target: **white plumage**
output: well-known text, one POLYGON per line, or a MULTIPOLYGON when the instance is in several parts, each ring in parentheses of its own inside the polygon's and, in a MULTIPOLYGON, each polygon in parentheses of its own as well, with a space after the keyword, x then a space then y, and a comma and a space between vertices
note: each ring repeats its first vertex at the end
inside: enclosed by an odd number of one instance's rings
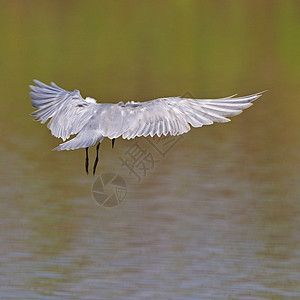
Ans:
POLYGON ((231 121, 227 117, 238 115, 245 109, 251 106, 253 101, 260 97, 261 93, 236 98, 232 96, 218 99, 192 99, 177 97, 161 98, 149 101, 141 102, 130 101, 126 103, 120 102, 116 104, 98 103, 92 98, 88 97, 84 99, 78 90, 71 92, 64 90, 52 82, 50 86, 34 79, 35 86, 30 85, 31 91, 32 106, 38 109, 31 114, 43 124, 49 120, 48 127, 54 136, 66 140, 72 135, 78 134, 68 141, 61 144, 53 150, 72 150, 80 148, 87 148, 102 140, 106 137, 113 139, 120 137, 127 139, 143 136, 180 135, 189 131, 191 127, 201 127, 205 125, 210 125, 216 122, 222 123, 231 121))

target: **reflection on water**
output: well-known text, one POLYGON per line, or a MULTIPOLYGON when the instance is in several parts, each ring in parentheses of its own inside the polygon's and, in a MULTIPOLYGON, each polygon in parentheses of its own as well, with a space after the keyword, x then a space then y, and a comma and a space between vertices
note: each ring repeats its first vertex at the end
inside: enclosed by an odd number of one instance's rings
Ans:
POLYGON ((299 86, 299 6, 297 1, 287 1, 274 4, 267 3, 206 1, 168 2, 151 4, 146 2, 93 2, 89 5, 79 2, 68 5, 46 1, 38 5, 33 1, 26 5, 22 2, 8 2, 0 4, 2 46, 0 50, 1 82, 0 96, 3 104, 0 125, 2 136, 0 164, 1 168, 0 237, 0 299, 60 298, 65 299, 288 299, 299 297, 300 253, 299 190, 299 86), (135 141, 117 140, 113 151, 108 140, 101 145, 99 173, 118 172, 128 181, 126 200, 112 210, 101 207, 92 199, 91 190, 96 177, 86 176, 84 169, 84 151, 50 152, 59 143, 45 127, 31 120, 27 86, 34 77, 47 81, 53 80, 69 89, 79 88, 84 96, 93 96, 101 101, 135 100, 182 94, 187 90, 197 97, 220 97, 237 92, 244 94, 269 89, 255 105, 230 123, 211 126, 191 131, 138 183, 121 166, 120 158, 135 141))

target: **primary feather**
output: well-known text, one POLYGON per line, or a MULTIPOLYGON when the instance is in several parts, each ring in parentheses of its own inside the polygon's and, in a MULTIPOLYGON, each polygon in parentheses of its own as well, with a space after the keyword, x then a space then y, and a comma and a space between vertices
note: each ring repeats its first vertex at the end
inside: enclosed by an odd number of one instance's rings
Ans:
POLYGON ((238 115, 245 109, 251 106, 253 101, 260 97, 262 93, 258 93, 247 96, 234 98, 234 96, 217 99, 193 99, 177 97, 161 98, 149 101, 141 102, 135 102, 131 101, 126 103, 120 102, 116 104, 102 103, 98 103, 92 98, 82 98, 78 89, 71 92, 64 90, 52 82, 50 86, 34 79, 35 86, 30 85, 31 90, 30 94, 32 101, 32 106, 38 109, 31 114, 39 121, 43 124, 49 120, 48 127, 53 135, 64 140, 68 139, 73 133, 78 135, 67 142, 61 144, 53 150, 70 150, 89 147, 106 137, 113 139, 120 137, 127 139, 143 136, 179 135, 189 131, 191 127, 200 127, 204 125, 210 125, 216 122, 222 123, 231 121, 227 117, 238 115))

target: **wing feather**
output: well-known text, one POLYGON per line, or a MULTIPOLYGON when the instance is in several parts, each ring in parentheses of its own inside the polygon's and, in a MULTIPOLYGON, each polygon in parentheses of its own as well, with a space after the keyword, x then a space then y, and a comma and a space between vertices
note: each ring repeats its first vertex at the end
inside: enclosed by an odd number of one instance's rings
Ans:
POLYGON ((78 133, 85 125, 89 120, 92 115, 93 107, 96 103, 89 102, 82 98, 78 90, 71 92, 65 90, 56 85, 55 83, 51 82, 51 87, 37 80, 33 80, 36 86, 30 85, 31 90, 30 94, 32 106, 38 109, 31 114, 35 116, 35 120, 39 121, 43 124, 50 120, 48 127, 53 135, 64 140, 70 137, 70 135, 78 133))
POLYGON ((49 86, 37 80, 34 80, 35 86, 30 86, 31 92, 32 106, 37 109, 32 114, 35 119, 44 123, 51 119, 47 125, 53 135, 64 140, 77 133, 79 134, 72 139, 59 145, 55 150, 67 150, 88 147, 94 144, 105 137, 112 139, 122 136, 125 140, 142 136, 179 135, 189 131, 191 127, 201 127, 204 125, 210 125, 216 122, 230 122, 228 118, 239 114, 245 109, 251 106, 253 101, 259 98, 263 93, 258 93, 243 97, 233 98, 237 95, 218 99, 193 99, 177 97, 161 98, 144 102, 135 102, 131 101, 126 103, 111 104, 107 103, 99 104, 92 98, 83 99, 78 90, 70 92, 63 89, 52 82, 49 86))
POLYGON ((233 98, 235 96, 217 99, 192 99, 176 97, 164 98, 138 103, 133 102, 111 105, 105 112, 101 114, 101 121, 99 118, 99 129, 102 135, 112 139, 121 136, 125 139, 129 139, 141 136, 168 135, 179 135, 189 131, 191 126, 196 127, 201 127, 204 125, 210 125, 216 122, 223 123, 231 121, 227 118, 240 114, 245 109, 251 106, 253 101, 260 97, 262 93, 255 94, 243 97, 233 98), (114 123, 109 116, 113 115, 119 121, 114 123))

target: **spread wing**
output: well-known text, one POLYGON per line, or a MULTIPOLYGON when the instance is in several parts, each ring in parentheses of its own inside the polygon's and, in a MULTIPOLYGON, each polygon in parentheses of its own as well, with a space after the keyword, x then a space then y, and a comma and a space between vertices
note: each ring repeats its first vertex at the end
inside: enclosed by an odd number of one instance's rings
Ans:
POLYGON ((77 136, 66 142, 59 145, 55 150, 66 150, 89 147, 105 137, 112 139, 122 136, 125 140, 142 136, 180 135, 189 131, 191 126, 196 127, 200 127, 204 125, 210 125, 216 122, 224 123, 230 121, 229 117, 240 114, 243 110, 251 106, 253 101, 260 97, 263 93, 258 93, 247 96, 234 98, 234 96, 217 99, 193 99, 177 97, 161 98, 155 100, 143 102, 132 102, 113 104, 98 104, 94 99, 90 98, 83 99, 77 89, 70 93, 53 83, 49 86, 34 79, 35 86, 30 86, 31 92, 32 106, 38 109, 31 114, 38 120, 44 123, 49 119, 48 127, 54 136, 61 138, 64 140, 68 138, 73 134, 78 134, 77 136))
POLYGON ((51 82, 51 87, 37 80, 33 80, 36 86, 29 85, 31 90, 30 94, 32 106, 38 109, 31 114, 31 115, 35 116, 35 120, 40 121, 43 125, 49 119, 51 119, 47 126, 55 137, 61 138, 65 140, 70 137, 70 135, 78 133, 87 123, 92 115, 95 106, 97 106, 95 99, 89 98, 83 99, 77 89, 71 92, 65 90, 56 85, 55 83, 51 82))
POLYGON ((121 103, 105 107, 99 107, 97 113, 95 120, 102 135, 111 139, 121 136, 125 139, 129 139, 142 136, 158 136, 170 134, 171 135, 179 135, 190 131, 190 125, 194 127, 200 127, 204 125, 210 125, 216 122, 222 123, 231 121, 226 117, 231 117, 239 114, 245 109, 251 106, 253 101, 260 97, 262 93, 257 93, 249 96, 234 98, 234 96, 217 99, 192 99, 176 97, 164 98, 139 103, 129 102, 125 104, 121 103))

